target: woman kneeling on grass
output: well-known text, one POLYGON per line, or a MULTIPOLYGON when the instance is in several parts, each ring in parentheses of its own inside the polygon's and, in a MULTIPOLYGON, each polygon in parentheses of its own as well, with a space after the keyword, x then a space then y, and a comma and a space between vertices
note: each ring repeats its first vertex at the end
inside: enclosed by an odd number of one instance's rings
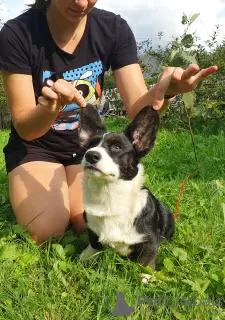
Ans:
POLYGON ((78 134, 78 111, 80 107, 85 107, 87 102, 97 105, 101 96, 104 72, 111 68, 113 72, 116 84, 129 117, 133 118, 144 105, 152 104, 154 108, 162 110, 173 100, 175 95, 191 91, 198 85, 199 81, 216 71, 218 67, 214 66, 200 71, 198 65, 190 65, 186 70, 171 67, 164 70, 155 86, 148 91, 138 62, 136 44, 133 34, 125 20, 110 12, 94 8, 98 0, 36 0, 29 10, 6 23, 0 33, 0 67, 4 82, 5 92, 12 119, 11 132, 8 143, 4 150, 9 182, 10 199, 18 223, 27 227, 33 239, 39 244, 51 237, 61 237, 71 221, 75 232, 83 232, 85 228, 83 217, 81 174, 80 164, 84 151, 79 147, 78 134))

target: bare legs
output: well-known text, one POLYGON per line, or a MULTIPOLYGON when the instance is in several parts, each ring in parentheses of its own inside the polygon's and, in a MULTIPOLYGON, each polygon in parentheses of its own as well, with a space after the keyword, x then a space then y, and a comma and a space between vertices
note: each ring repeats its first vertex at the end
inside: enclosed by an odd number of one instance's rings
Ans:
POLYGON ((10 172, 8 176, 9 180, 9 189, 11 204, 16 216, 17 222, 22 225, 27 227, 32 237, 37 243, 41 243, 51 237, 58 237, 62 236, 66 229, 70 220, 74 226, 75 231, 80 232, 85 231, 85 225, 83 219, 83 213, 81 173, 80 166, 74 166, 65 167, 60 164, 40 161, 33 161, 21 165, 10 172))

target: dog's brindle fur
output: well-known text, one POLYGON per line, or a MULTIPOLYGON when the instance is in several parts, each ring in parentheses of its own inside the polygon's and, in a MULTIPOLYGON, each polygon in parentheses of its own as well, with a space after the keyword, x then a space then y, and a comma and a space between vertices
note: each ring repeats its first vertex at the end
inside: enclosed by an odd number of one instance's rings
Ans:
MULTIPOLYGON (((87 151, 83 159, 84 179, 84 204, 85 210, 84 217, 86 222, 90 244, 92 249, 98 250, 102 249, 103 245, 108 244, 115 248, 121 255, 126 256, 146 266, 148 265, 154 268, 159 244, 162 239, 169 239, 172 235, 174 231, 174 222, 172 214, 167 207, 152 194, 149 189, 142 185, 143 175, 142 165, 140 163, 141 158, 148 154, 153 147, 159 127, 159 113, 149 106, 142 109, 128 126, 122 133, 109 133, 105 134, 106 130, 97 112, 93 106, 89 105, 80 111, 80 138, 87 151), (115 204, 108 212, 106 206, 104 212, 96 212, 92 207, 91 196, 90 191, 87 186, 90 181, 96 185, 102 180, 107 186, 107 190, 111 190, 109 186, 114 185, 113 189, 112 201, 117 195, 119 200, 120 195, 115 192, 116 188, 124 185, 129 187, 121 188, 124 197, 124 201, 128 200, 127 207, 129 207, 129 202, 134 198, 143 203, 137 205, 137 213, 124 207, 124 212, 120 212, 120 207, 116 213, 115 204), (117 228, 115 234, 121 233, 118 239, 114 238, 113 231, 107 240, 107 230, 104 230, 105 226, 110 228, 110 220, 112 224, 112 228, 117 228), (130 195, 125 193, 134 183, 136 189, 130 188, 136 192, 130 195), (132 224, 129 229, 126 223, 127 218, 132 224), (124 214, 124 229, 120 225, 124 214), (110 172, 109 165, 113 168, 110 172), (102 228, 98 225, 102 223, 102 228), (123 244, 121 249, 121 240, 123 244)), ((104 190, 99 183, 99 191, 104 190)), ((116 199, 118 205, 123 203, 116 199)), ((129 208, 133 208, 131 204, 129 208)))

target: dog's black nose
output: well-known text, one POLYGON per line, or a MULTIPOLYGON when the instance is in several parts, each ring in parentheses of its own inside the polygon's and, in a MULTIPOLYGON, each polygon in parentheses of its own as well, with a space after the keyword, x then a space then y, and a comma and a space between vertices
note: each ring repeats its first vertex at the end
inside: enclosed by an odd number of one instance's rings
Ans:
POLYGON ((96 164, 101 158, 101 154, 99 152, 95 151, 88 151, 85 155, 85 157, 86 161, 90 163, 91 164, 96 164))

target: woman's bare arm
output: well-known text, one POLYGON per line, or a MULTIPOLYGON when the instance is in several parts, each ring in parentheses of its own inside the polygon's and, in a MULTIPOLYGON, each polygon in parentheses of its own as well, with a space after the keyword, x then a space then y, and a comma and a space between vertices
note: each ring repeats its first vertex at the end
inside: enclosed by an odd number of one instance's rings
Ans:
POLYGON ((5 92, 14 127, 22 139, 30 141, 40 137, 46 133, 50 129, 58 114, 61 107, 65 104, 74 102, 81 106, 85 106, 85 100, 71 84, 61 79, 54 83, 51 88, 45 87, 42 90, 42 96, 38 97, 38 102, 37 106, 36 103, 31 75, 13 74, 8 72, 2 71, 5 92))
POLYGON ((45 134, 50 128, 57 116, 59 110, 52 108, 47 108, 40 104, 36 105, 32 80, 32 75, 14 74, 8 72, 2 71, 5 92, 8 105, 10 111, 13 124, 16 130, 22 139, 27 140, 32 140, 37 138, 45 134))
MULTIPOLYGON (((129 117, 132 119, 143 107, 147 105, 151 105, 154 103, 155 95, 155 86, 149 90, 147 89, 141 69, 138 64, 133 64, 114 71, 115 82, 129 117)), ((170 102, 170 100, 165 100, 163 106, 163 110, 170 102)))

